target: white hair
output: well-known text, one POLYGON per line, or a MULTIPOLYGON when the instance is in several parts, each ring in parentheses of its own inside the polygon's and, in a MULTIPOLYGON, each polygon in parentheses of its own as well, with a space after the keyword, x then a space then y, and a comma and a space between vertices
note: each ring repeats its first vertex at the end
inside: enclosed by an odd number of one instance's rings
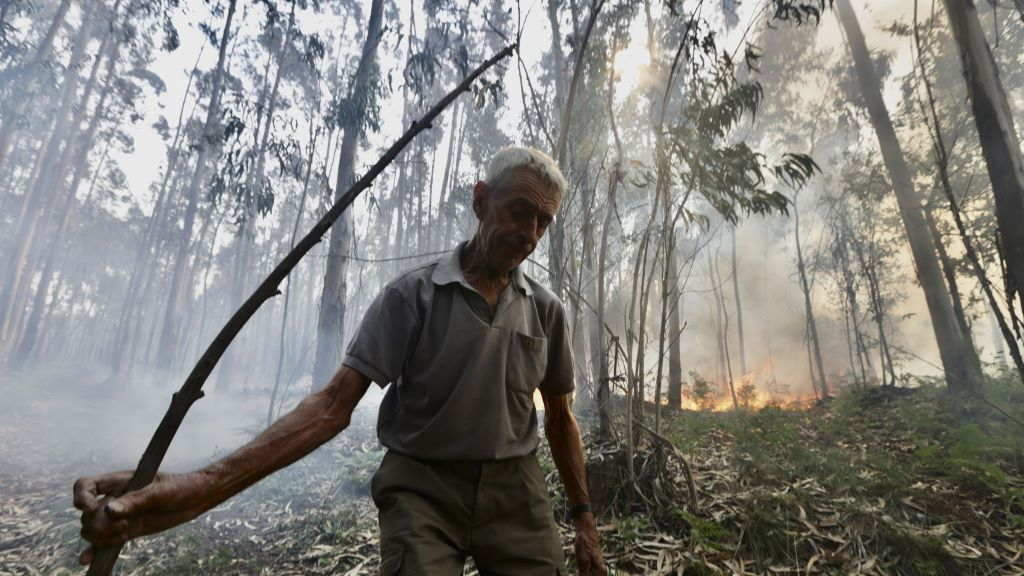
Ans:
POLYGON ((530 170, 550 184, 556 191, 558 198, 564 196, 567 186, 566 181, 555 161, 549 155, 535 148, 514 146, 509 146, 499 150, 490 161, 486 175, 486 182, 493 187, 511 170, 519 168, 525 168, 530 170))

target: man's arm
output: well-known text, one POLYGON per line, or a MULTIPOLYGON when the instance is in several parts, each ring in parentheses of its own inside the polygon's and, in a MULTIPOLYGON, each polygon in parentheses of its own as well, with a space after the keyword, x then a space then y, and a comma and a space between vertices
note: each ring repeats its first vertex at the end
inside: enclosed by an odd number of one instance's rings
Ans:
MULTIPOLYGON (((587 484, 584 454, 579 428, 571 410, 572 394, 549 395, 541 392, 545 408, 544 427, 554 462, 564 485, 570 507, 580 504, 589 504, 590 500, 587 484)), ((595 517, 592 512, 587 511, 577 515, 574 519, 577 534, 575 546, 576 558, 580 575, 604 574, 604 567, 596 525, 595 517)))
MULTIPOLYGON (((114 499, 105 495, 118 493, 131 477, 132 471, 119 472, 96 477, 79 479, 74 485, 74 504, 82 512, 82 536, 96 546, 112 546, 140 536, 162 531, 195 518, 268 475, 296 461, 335 436, 349 425, 352 413, 369 386, 370 379, 353 369, 343 365, 325 388, 302 399, 300 404, 251 441, 226 457, 200 470, 185 474, 161 474, 147 487, 114 499)), ((91 563, 93 550, 91 545, 79 559, 84 564, 91 563)))
POLYGON ((578 425, 571 411, 571 394, 549 395, 542 392, 545 410, 544 421, 545 434, 548 440, 552 456, 564 485, 570 507, 578 504, 590 502, 586 478, 585 463, 581 438, 578 425))
POLYGON ((359 372, 343 365, 325 388, 306 397, 292 410, 247 444, 223 459, 202 470, 211 479, 212 495, 217 500, 208 506, 211 508, 270 474, 300 459, 348 427, 353 411, 367 390, 370 380, 359 372))

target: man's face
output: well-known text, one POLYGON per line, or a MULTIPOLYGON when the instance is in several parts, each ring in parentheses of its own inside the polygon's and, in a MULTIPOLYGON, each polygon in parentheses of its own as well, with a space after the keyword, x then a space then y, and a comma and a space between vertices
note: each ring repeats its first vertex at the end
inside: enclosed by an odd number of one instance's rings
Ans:
POLYGON ((525 168, 517 168, 506 173, 494 187, 479 181, 474 189, 474 210, 480 222, 477 236, 489 263, 497 270, 504 273, 516 267, 531 254, 555 216, 559 206, 560 198, 555 188, 532 170, 525 168))

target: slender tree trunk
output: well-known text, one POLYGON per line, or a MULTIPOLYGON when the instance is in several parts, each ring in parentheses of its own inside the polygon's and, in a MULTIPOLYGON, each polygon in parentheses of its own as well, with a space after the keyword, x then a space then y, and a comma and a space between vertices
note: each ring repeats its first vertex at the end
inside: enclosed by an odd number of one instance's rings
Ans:
POLYGON ((886 307, 881 290, 878 274, 878 266, 874 255, 865 254, 866 250, 861 241, 855 241, 854 246, 862 274, 868 282, 869 303, 878 333, 879 354, 880 358, 881 380, 882 385, 896 386, 896 377, 894 363, 892 359, 885 330, 885 315, 886 307))
MULTIPOLYGON (((342 359, 343 334, 346 318, 347 286, 346 280, 347 260, 352 244, 352 227, 351 212, 346 212, 339 223, 331 230, 330 245, 318 322, 316 356, 314 366, 313 388, 321 389, 339 367, 342 359)), ((355 94, 365 94, 369 91, 370 72, 375 63, 377 49, 382 34, 383 0, 373 0, 365 39, 349 97, 352 101, 361 103, 346 126, 339 154, 337 181, 335 193, 337 199, 355 180, 354 164, 365 112, 365 99, 355 98, 355 94)))
MULTIPOLYGON (((272 424, 274 417, 274 410, 280 386, 286 348, 286 341, 285 337, 289 312, 289 307, 294 286, 291 274, 290 273, 288 287, 285 293, 280 330, 277 365, 275 373, 275 379, 268 408, 267 421, 267 427, 272 424)), ((320 130, 317 128, 312 130, 303 185, 289 242, 289 250, 294 247, 303 216, 315 155, 317 139, 320 130)), ((296 281, 299 274, 295 273, 296 281)))
POLYGON ((731 227, 731 241, 732 280, 736 312, 736 317, 741 371, 745 376, 748 372, 743 317, 743 309, 740 295, 739 282, 739 274, 737 258, 736 233, 736 226, 731 227))
MULTIPOLYGON (((555 103, 565 103, 565 108, 569 109, 566 100, 566 75, 565 56, 562 47, 563 38, 559 13, 562 6, 562 0, 547 0, 547 14, 551 32, 551 52, 555 89, 555 103)), ((552 286, 557 296, 561 297, 562 266, 564 235, 564 225, 559 218, 554 221, 548 234, 549 249, 548 254, 548 268, 552 286)), ((559 124, 557 128, 560 136, 567 127, 561 123, 562 110, 559 110, 559 124)), ((558 152, 561 146, 556 144, 555 157, 558 162, 558 152)), ((565 174, 565 166, 560 162, 559 166, 565 174)))
POLYGON ((18 122, 25 112, 25 108, 32 100, 26 95, 30 90, 29 86, 35 83, 31 76, 49 55, 55 39, 60 29, 63 25, 70 6, 70 0, 61 0, 47 29, 31 57, 14 76, 11 86, 24 86, 20 90, 16 89, 0 106, 4 112, 2 122, 0 122, 0 170, 4 166, 18 122))
MULTIPOLYGON (((953 33, 958 45, 966 84, 982 149, 992 186, 1000 240, 1006 265, 1007 285, 1009 290, 1006 296, 1012 307, 1015 298, 1024 309, 1024 208, 1024 159, 1011 111, 995 60, 986 41, 973 0, 944 0, 953 33)), ((1024 19, 1024 0, 1017 0, 1017 6, 1024 19)))
MULTIPOLYGON (((970 326, 966 314, 956 277, 956 268, 946 249, 931 206, 925 206, 926 221, 936 247, 942 271, 948 286, 957 323, 972 352, 976 350, 970 326)), ((979 356, 975 353, 970 355, 969 359, 974 365, 973 369, 982 372, 979 356)))
MULTIPOLYGON (((568 180, 570 176, 568 152, 569 135, 578 87, 583 75, 584 60, 592 31, 605 0, 593 0, 589 17, 582 38, 576 48, 576 57, 567 95, 562 99, 562 94, 558 93, 556 79, 556 92, 559 103, 563 103, 560 113, 560 120, 558 130, 558 140, 554 156, 560 169, 568 180)), ((565 218, 557 218, 553 223, 549 232, 549 268, 553 290, 557 296, 562 297, 563 273, 563 262, 565 258, 565 218)), ((555 57, 556 77, 561 78, 563 66, 561 43, 562 39, 558 22, 558 7, 560 3, 553 0, 549 4, 549 20, 552 26, 552 46, 555 57)))
POLYGON ((872 367, 872 373, 870 377, 864 360, 870 361, 866 349, 860 324, 861 315, 859 305, 855 278, 850 265, 848 243, 849 245, 849 224, 845 215, 841 215, 836 231, 834 255, 840 266, 844 299, 847 304, 850 328, 852 332, 856 366, 860 371, 860 382, 865 383, 874 377, 872 367))
POLYGON ((446 220, 445 243, 445 247, 452 246, 452 231, 453 227, 458 221, 457 203, 454 201, 457 197, 455 192, 459 186, 458 176, 461 170, 461 161, 463 157, 465 138, 469 117, 469 108, 464 106, 463 117, 459 130, 459 137, 455 152, 453 172, 451 176, 451 188, 449 192, 448 218, 446 220))
MULTIPOLYGON (((16 355, 16 362, 23 362, 29 359, 35 347, 45 304, 53 275, 57 251, 63 243, 63 237, 68 224, 79 186, 88 173, 88 157, 106 109, 106 103, 115 81, 116 67, 118 50, 116 44, 111 50, 107 66, 106 81, 91 116, 88 128, 75 139, 69 137, 67 147, 69 152, 74 148, 75 168, 71 182, 59 203, 56 229, 51 236, 42 275, 39 281, 30 314, 20 338, 16 355)), ((87 87, 83 107, 88 103, 88 92, 92 89, 87 87)), ((105 160, 109 144, 103 153, 100 165, 105 160)), ((97 55, 97 64, 104 51, 103 48, 97 55)), ((93 82, 96 73, 94 69, 89 85, 93 82)), ((92 189, 83 204, 87 206, 92 189)))
MULTIPOLYGON (((921 111, 924 116, 931 119, 931 132, 934 156, 940 184, 972 270, 985 295, 998 331, 1005 342, 997 342, 997 350, 1005 344, 1014 362, 1019 377, 1024 383, 1024 361, 1019 344, 1010 325, 1008 324, 995 294, 985 266, 974 247, 974 242, 968 231, 951 183, 948 167, 949 159, 940 119, 937 109, 931 82, 920 56, 918 56, 918 68, 927 99, 927 109, 921 111)), ((915 3, 914 38, 919 55, 923 53, 920 31, 917 25, 915 3)), ((1008 311, 1014 322, 1017 317, 1014 311, 1012 295, 1008 299, 1008 311)), ((1009 283, 1010 278, 1004 274, 1004 282, 1009 283)), ((926 108, 922 102, 921 108, 926 108)), ((1005 356, 1001 359, 1005 362, 1005 356)))
POLYGON ((807 275, 800 236, 799 217, 799 209, 794 200, 794 232, 796 247, 798 272, 801 290, 804 297, 804 304, 808 335, 809 347, 808 351, 811 356, 812 366, 811 373, 813 390, 818 398, 824 398, 828 396, 828 392, 820 347, 816 321, 811 298, 811 289, 807 275))
POLYGON ((131 274, 124 302, 114 332, 114 343, 112 347, 111 367, 115 375, 124 375, 131 364, 132 352, 137 347, 138 329, 132 328, 143 321, 140 311, 149 303, 145 296, 140 300, 140 289, 152 275, 153 259, 153 248, 158 231, 162 230, 167 208, 169 192, 174 179, 179 176, 178 165, 183 153, 182 145, 185 110, 203 51, 202 48, 189 75, 180 107, 174 136, 167 153, 167 162, 151 216, 148 220, 145 233, 135 252, 131 274))
POLYGON ((6 268, 5 287, 0 297, 0 341, 10 342, 13 338, 23 310, 19 305, 27 285, 29 261, 39 223, 53 196, 53 189, 60 183, 55 181, 53 167, 57 166, 65 139, 72 121, 73 105, 77 91, 79 78, 77 71, 85 56, 87 42, 91 35, 92 24, 87 20, 77 32, 64 80, 61 99, 53 129, 42 152, 41 167, 37 177, 27 192, 25 214, 20 220, 14 249, 6 268))
POLYGON ((181 337, 181 325, 185 319, 183 313, 190 295, 191 287, 187 282, 191 277, 187 270, 189 251, 194 224, 198 209, 200 188, 205 184, 207 165, 211 159, 216 159, 221 147, 221 135, 218 130, 224 71, 226 67, 227 51, 238 0, 229 0, 224 28, 221 34, 217 64, 213 74, 210 101, 198 147, 196 161, 186 193, 186 207, 183 226, 174 257, 174 265, 167 297, 157 362, 160 367, 169 368, 174 365, 178 357, 178 342, 181 337))
POLYGON ((453 164, 455 146, 457 139, 460 114, 462 107, 461 102, 457 101, 453 109, 451 119, 451 124, 449 130, 448 144, 440 191, 439 190, 438 213, 438 221, 443 223, 446 228, 448 225, 447 219, 449 212, 446 205, 451 201, 449 192, 451 189, 450 181, 453 164))
POLYGON ((608 111, 609 122, 615 145, 615 160, 609 173, 608 190, 598 256, 596 285, 597 289, 597 313, 598 335, 596 345, 599 349, 597 403, 599 422, 599 437, 603 440, 608 440, 611 436, 611 395, 608 353, 608 345, 605 340, 608 281, 607 276, 607 257, 610 231, 616 207, 616 193, 618 184, 622 177, 623 149, 615 119, 614 100, 614 59, 610 59, 611 65, 608 81, 606 104, 608 111))
POLYGON ((981 375, 975 371, 969 359, 971 351, 955 320, 951 300, 943 279, 934 247, 922 211, 920 198, 913 186, 913 181, 882 96, 880 83, 872 64, 862 32, 849 0, 836 0, 838 16, 850 46, 859 83, 895 194, 915 263, 918 278, 924 292, 947 383, 955 391, 977 390, 981 382, 981 375))
POLYGON ((713 295, 716 301, 716 308, 719 316, 716 323, 718 335, 720 360, 723 368, 723 378, 727 384, 732 401, 734 411, 740 408, 735 385, 735 380, 731 363, 731 356, 729 346, 729 316, 724 294, 724 288, 719 266, 716 262, 717 255, 713 260, 709 250, 708 257, 709 275, 712 283, 713 295))

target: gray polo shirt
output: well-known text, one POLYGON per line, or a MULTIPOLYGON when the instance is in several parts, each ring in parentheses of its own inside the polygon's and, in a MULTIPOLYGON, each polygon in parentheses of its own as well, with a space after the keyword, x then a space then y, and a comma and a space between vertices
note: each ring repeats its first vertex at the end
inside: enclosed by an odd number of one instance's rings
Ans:
POLYGON ((379 409, 378 436, 384 446, 415 457, 437 460, 490 460, 526 455, 537 447, 538 426, 533 394, 538 387, 547 394, 564 394, 573 391, 573 360, 565 310, 557 297, 516 268, 509 285, 501 294, 493 316, 484 298, 466 281, 458 257, 465 243, 436 262, 409 271, 387 284, 369 307, 346 352, 344 363, 384 387, 391 383, 379 409))

